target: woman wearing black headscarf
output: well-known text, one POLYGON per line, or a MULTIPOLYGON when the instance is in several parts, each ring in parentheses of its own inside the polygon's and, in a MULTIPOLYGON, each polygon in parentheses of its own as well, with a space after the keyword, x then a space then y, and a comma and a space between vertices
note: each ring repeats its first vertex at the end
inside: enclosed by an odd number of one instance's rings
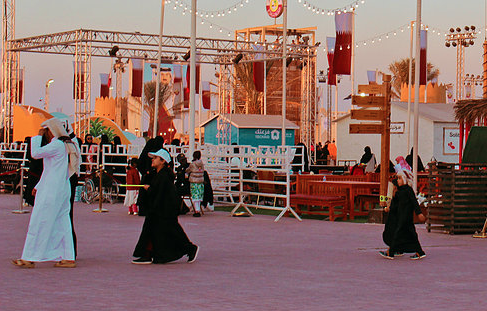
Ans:
POLYGON ((371 148, 368 146, 367 145, 364 149, 364 153, 360 161, 360 164, 364 164, 365 166, 365 173, 372 172, 376 171, 375 170, 376 162, 375 155, 371 152, 371 148))

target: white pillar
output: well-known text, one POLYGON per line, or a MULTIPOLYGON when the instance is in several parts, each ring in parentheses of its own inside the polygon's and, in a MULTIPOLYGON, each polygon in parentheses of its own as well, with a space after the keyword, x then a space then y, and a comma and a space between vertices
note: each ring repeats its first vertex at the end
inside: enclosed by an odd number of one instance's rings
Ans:
POLYGON ((162 37, 163 33, 164 15, 165 0, 161 0, 161 5, 160 28, 159 36, 158 55, 158 60, 156 70, 156 84, 154 104, 154 110, 153 137, 157 137, 158 131, 157 125, 158 123, 158 110, 160 87, 160 74, 161 76, 160 68, 162 53, 162 37))
POLYGON ((406 154, 408 154, 410 149, 410 134, 411 112, 411 93, 412 87, 411 89, 412 77, 412 65, 413 53, 414 25, 414 21, 412 21, 410 27, 411 27, 410 38, 410 48, 409 67, 408 88, 408 108, 407 131, 406 129, 407 135, 407 150, 406 154))

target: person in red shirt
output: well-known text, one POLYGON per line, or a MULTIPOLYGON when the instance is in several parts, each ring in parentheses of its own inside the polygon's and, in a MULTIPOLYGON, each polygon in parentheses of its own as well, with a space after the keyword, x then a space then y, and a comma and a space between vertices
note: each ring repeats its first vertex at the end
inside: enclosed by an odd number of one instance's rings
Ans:
MULTIPOLYGON (((127 206, 129 210, 128 215, 138 215, 138 209, 136 204, 138 195, 138 187, 128 186, 127 189, 124 204, 124 206, 127 206)), ((129 162, 130 165, 127 168, 127 176, 126 181, 128 185, 140 185, 140 176, 138 170, 136 169, 138 160, 136 158, 132 158, 129 162)))

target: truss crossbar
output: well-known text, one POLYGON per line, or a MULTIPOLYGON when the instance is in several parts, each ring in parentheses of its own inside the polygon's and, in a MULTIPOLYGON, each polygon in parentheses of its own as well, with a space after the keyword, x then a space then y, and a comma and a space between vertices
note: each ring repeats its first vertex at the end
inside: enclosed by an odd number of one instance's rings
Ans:
MULTIPOLYGON (((142 58, 153 61, 157 61, 158 43, 158 35, 152 34, 133 33, 123 32, 79 29, 70 31, 11 40, 11 51, 75 55, 76 43, 80 41, 91 45, 91 56, 100 57, 110 57, 109 52, 115 44, 119 47, 118 57, 137 58, 142 58)), ((255 42, 202 38, 197 38, 197 49, 199 53, 199 63, 224 64, 232 64, 232 59, 239 53, 243 54, 242 62, 254 61, 255 55, 259 54, 259 60, 282 59, 282 52, 278 49, 255 51, 253 45, 264 45, 260 42, 255 42)), ((186 54, 190 47, 190 38, 181 36, 163 36, 162 44, 163 50, 163 62, 181 62, 179 58, 186 54)), ((317 49, 313 45, 306 48, 291 50, 288 55, 294 58, 304 58, 309 55, 307 51, 317 49)))

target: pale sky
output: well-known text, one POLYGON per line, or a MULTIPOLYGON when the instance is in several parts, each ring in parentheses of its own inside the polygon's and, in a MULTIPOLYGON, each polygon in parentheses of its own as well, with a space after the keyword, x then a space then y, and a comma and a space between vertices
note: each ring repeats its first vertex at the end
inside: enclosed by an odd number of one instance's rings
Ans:
MULTIPOLYGON (((159 29, 160 0, 131 1, 127 0, 86 0, 82 1, 62 0, 45 0, 43 1, 16 1, 16 38, 53 33, 81 28, 118 31, 135 31, 157 34, 159 29)), ((356 48, 355 69, 355 84, 367 84, 366 70, 378 69, 388 73, 387 67, 392 62, 409 56, 409 30, 400 31, 400 27, 416 19, 416 0, 367 0, 356 9, 355 32, 355 42, 367 41, 367 45, 356 48), (376 37, 398 29, 396 37, 391 33, 388 40, 384 35, 379 43, 376 37), (372 38, 376 38, 375 43, 371 43, 372 38)), ((68 56, 21 53, 21 65, 26 67, 25 85, 26 89, 24 103, 41 107, 43 105, 39 100, 44 97, 44 84, 50 77, 56 81, 51 85, 50 100, 52 110, 62 107, 64 112, 69 114, 74 111, 72 96, 72 65, 73 57, 68 56)), ((474 25, 480 30, 485 29, 485 0, 431 0, 423 1, 422 12, 423 23, 444 33, 451 27, 461 27, 474 25)), ((223 17, 207 18, 214 26, 211 30, 206 22, 202 26, 198 20, 198 36, 209 38, 230 38, 226 35, 236 29, 274 24, 274 20, 268 16, 265 10, 265 0, 250 0, 242 7, 238 6, 238 10, 223 17), (220 25, 223 31, 219 32, 220 25)), ((288 20, 288 28, 317 27, 317 41, 323 42, 318 55, 318 70, 326 70, 328 66, 323 48, 326 36, 335 36, 334 17, 326 15, 317 15, 303 6, 304 0, 288 0, 289 9, 288 20)), ((456 49, 445 47, 444 35, 439 36, 429 31, 427 59, 440 70, 439 83, 455 83, 456 49)), ((174 11, 174 0, 170 4, 166 4, 164 35, 190 35, 190 20, 189 13, 183 16, 181 7, 174 11)), ((465 73, 482 74, 482 44, 485 34, 482 30, 474 46, 466 49, 466 60, 465 73)), ((94 106, 94 99, 99 93, 99 73, 110 71, 110 59, 93 58, 92 69, 92 106, 94 106)), ((200 10, 217 11, 240 3, 240 0, 200 0, 197 5, 200 10)), ((306 2, 321 9, 331 9, 347 7, 355 1, 347 0, 310 0, 306 2)), ((347 75, 339 86, 339 110, 349 110, 350 102, 341 99, 349 94, 351 87, 347 75)), ((213 77, 213 68, 206 66, 202 76, 213 77)), ((481 86, 475 90, 477 96, 481 95, 481 86)), ((184 0, 189 8, 192 1, 184 0)), ((123 79, 129 81, 127 72, 123 79)), ((123 94, 127 87, 125 81, 123 94)), ((279 17, 277 23, 283 23, 279 17)))

